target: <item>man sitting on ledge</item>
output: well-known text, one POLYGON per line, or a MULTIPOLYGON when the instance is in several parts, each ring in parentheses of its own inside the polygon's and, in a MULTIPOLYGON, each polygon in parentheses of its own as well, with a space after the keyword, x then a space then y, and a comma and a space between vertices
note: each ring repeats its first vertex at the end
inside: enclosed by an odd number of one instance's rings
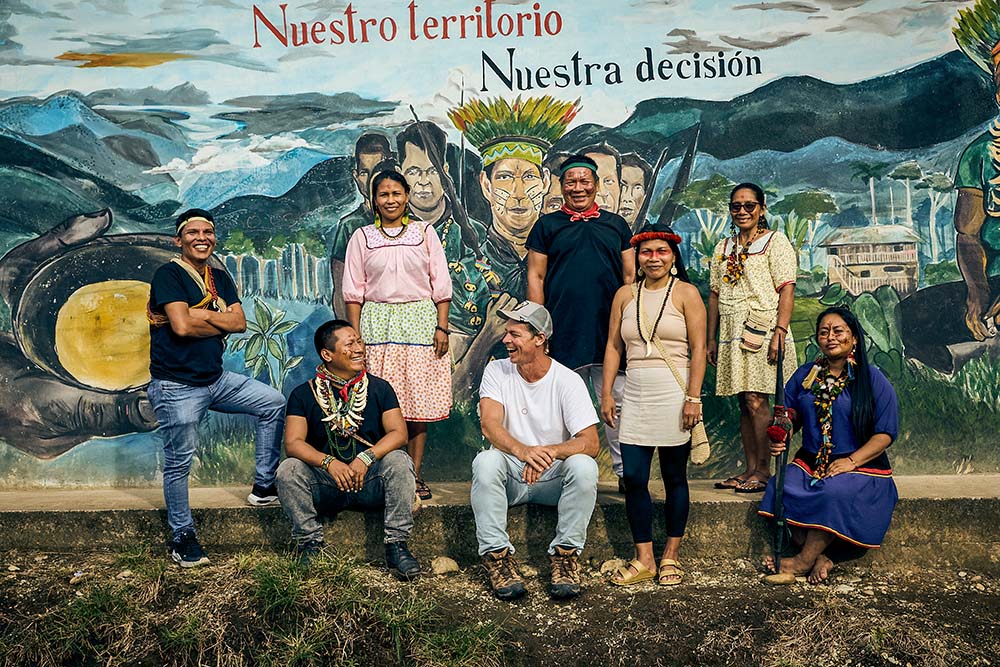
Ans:
POLYGON ((277 486, 282 506, 293 526, 292 535, 303 563, 308 565, 323 547, 323 527, 318 514, 384 506, 384 527, 387 567, 400 580, 412 580, 421 571, 406 542, 412 530, 415 483, 413 464, 406 452, 407 430, 395 393, 389 383, 365 372, 365 346, 359 334, 347 321, 337 319, 321 324, 313 339, 321 361, 314 378, 292 390, 287 403, 285 441, 287 458, 277 469, 277 486))
POLYGON ((552 319, 544 306, 525 300, 512 309, 500 311, 500 316, 508 320, 503 341, 510 358, 492 361, 485 369, 480 390, 480 411, 482 434, 494 447, 478 454, 474 460, 471 499, 480 554, 494 594, 505 601, 523 596, 526 590, 513 558, 514 550, 506 530, 508 506, 526 503, 558 506, 557 532, 548 549, 552 568, 550 595, 555 598, 572 598, 581 592, 578 556, 585 544, 587 528, 596 502, 598 470, 594 457, 598 454, 597 416, 582 377, 547 356, 547 345, 552 332, 552 319))

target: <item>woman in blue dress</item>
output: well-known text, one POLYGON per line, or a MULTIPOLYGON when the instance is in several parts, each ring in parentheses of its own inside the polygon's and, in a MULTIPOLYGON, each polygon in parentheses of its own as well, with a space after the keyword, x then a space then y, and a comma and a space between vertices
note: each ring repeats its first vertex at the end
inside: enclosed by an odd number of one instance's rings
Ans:
MULTIPOLYGON (((793 542, 802 548, 796 556, 782 559, 777 569, 769 558, 768 567, 779 575, 770 579, 771 583, 790 583, 788 575, 807 576, 812 584, 825 581, 835 562, 880 546, 888 527, 898 497, 886 451, 898 434, 898 405, 895 391, 883 373, 867 361, 864 332, 854 313, 843 307, 832 307, 818 315, 816 337, 823 356, 800 367, 786 384, 786 404, 793 429, 802 431, 803 444, 786 470, 783 501, 785 519, 792 530, 793 542)), ((774 477, 769 482, 758 513, 766 517, 774 517, 774 477)), ((771 455, 777 455, 785 449, 784 441, 771 444, 771 455)))

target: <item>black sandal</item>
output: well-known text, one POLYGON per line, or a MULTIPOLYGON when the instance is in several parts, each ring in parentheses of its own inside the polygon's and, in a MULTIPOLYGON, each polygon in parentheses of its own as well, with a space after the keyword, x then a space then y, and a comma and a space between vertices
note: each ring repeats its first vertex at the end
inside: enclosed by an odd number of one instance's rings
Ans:
POLYGON ((714 488, 726 490, 729 489, 736 489, 748 480, 743 479, 738 476, 733 476, 714 484, 714 488))

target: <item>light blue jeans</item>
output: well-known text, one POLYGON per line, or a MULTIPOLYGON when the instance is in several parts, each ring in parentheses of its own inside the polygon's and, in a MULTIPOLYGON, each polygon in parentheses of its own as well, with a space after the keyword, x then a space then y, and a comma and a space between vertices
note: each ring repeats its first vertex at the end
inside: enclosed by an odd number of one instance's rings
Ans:
MULTIPOLYGON (((618 426, 620 426, 620 417, 624 396, 625 374, 619 371, 613 384, 612 395, 616 403, 616 426, 612 428, 603 424, 609 447, 613 470, 616 476, 620 478, 623 476, 623 466, 618 433, 618 426)), ((600 405, 603 388, 603 364, 587 364, 573 370, 582 377, 589 390, 592 385, 596 400, 596 406, 599 416, 601 407, 600 405)))
POLYGON ((580 551, 585 545, 587 529, 596 503, 597 493, 598 469, 596 461, 588 455, 578 454, 554 462, 533 485, 524 482, 521 477, 525 464, 513 456, 492 448, 479 453, 473 461, 471 503, 474 513, 480 555, 505 548, 514 551, 507 533, 507 512, 509 507, 527 503, 556 506, 558 514, 556 534, 548 549, 549 554, 555 553, 555 546, 571 546, 580 551))
POLYGON ((254 483, 264 488, 273 485, 280 455, 283 434, 285 401, 283 395, 272 387, 240 374, 224 371, 218 380, 205 387, 193 386, 167 380, 152 379, 148 387, 148 396, 159 422, 164 449, 163 484, 168 523, 176 538, 182 531, 194 529, 188 494, 188 479, 193 459, 199 443, 198 424, 208 410, 231 414, 248 414, 256 418, 255 473, 254 483))

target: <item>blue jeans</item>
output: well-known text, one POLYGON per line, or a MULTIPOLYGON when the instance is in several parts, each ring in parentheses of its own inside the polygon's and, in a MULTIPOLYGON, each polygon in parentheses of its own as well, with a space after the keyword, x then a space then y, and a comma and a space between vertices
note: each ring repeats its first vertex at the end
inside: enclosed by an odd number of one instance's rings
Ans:
POLYGON ((164 462, 163 481, 168 523, 175 537, 183 531, 194 529, 188 494, 188 479, 194 455, 199 443, 198 424, 208 410, 231 414, 246 414, 257 417, 254 484, 264 487, 273 485, 280 455, 283 434, 285 401, 283 395, 272 387, 237 373, 224 371, 218 380, 205 387, 193 386, 167 380, 152 379, 148 387, 148 396, 159 422, 164 448, 164 462))
POLYGON ((286 458, 278 468, 277 477, 278 494, 284 511, 292 524, 292 537, 299 548, 308 542, 323 542, 323 526, 320 520, 320 514, 334 514, 345 509, 360 510, 384 506, 384 535, 386 543, 408 540, 414 524, 412 511, 415 497, 415 480, 413 463, 405 450, 393 450, 369 466, 360 492, 345 492, 340 490, 329 473, 295 458, 286 458))
POLYGON ((525 464, 513 456, 492 448, 479 453, 473 461, 471 503, 474 513, 480 555, 505 548, 514 550, 507 533, 507 511, 510 506, 528 503, 556 506, 558 515, 556 534, 549 546, 548 553, 553 555, 556 546, 570 546, 580 551, 585 545, 587 529, 596 503, 597 493, 598 469, 596 461, 588 455, 578 454, 554 462, 533 485, 524 482, 521 477, 525 464))

